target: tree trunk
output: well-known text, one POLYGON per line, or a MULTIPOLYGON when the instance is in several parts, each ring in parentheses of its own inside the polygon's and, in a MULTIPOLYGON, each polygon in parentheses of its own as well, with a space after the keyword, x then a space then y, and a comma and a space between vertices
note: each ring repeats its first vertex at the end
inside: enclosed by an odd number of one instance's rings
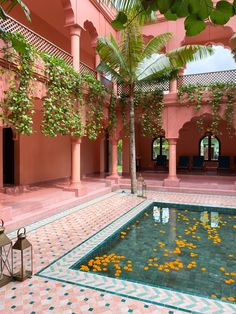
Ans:
POLYGON ((136 155, 135 136, 135 128, 134 109, 134 84, 131 84, 130 87, 130 166, 131 186, 131 193, 133 194, 135 193, 137 188, 136 175, 136 155))

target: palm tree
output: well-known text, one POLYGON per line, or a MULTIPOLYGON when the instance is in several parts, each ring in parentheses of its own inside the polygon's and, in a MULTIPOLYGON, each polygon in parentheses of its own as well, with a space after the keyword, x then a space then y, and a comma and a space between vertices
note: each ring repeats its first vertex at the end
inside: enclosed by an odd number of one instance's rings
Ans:
POLYGON ((172 33, 166 33, 156 36, 145 45, 140 26, 134 20, 121 33, 121 39, 119 44, 111 34, 110 38, 102 37, 98 37, 97 50, 101 60, 97 70, 110 74, 115 81, 129 87, 130 141, 130 162, 131 184, 131 193, 135 193, 136 189, 136 163, 135 140, 135 128, 134 105, 134 91, 137 83, 153 80, 161 80, 175 76, 180 68, 184 66, 188 62, 198 59, 210 54, 212 50, 209 47, 196 45, 187 45, 166 53, 158 55, 172 37, 172 33))

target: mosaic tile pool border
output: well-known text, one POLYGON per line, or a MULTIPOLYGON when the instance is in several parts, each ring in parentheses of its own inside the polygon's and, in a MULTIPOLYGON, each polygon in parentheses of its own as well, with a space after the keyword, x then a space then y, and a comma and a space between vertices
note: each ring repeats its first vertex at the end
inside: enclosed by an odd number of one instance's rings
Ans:
MULTIPOLYGON (((153 203, 160 203, 160 200, 146 200, 137 206, 129 210, 129 211, 95 234, 40 271, 36 275, 41 277, 64 282, 98 290, 138 300, 148 303, 164 306, 170 308, 184 311, 190 313, 236 313, 236 304, 229 303, 198 296, 163 288, 151 286, 122 279, 106 277, 73 269, 73 265, 90 252, 96 249, 98 245, 112 235, 140 213, 153 203)), ((220 206, 212 206, 199 204, 199 206, 214 207, 220 206)), ((164 203, 173 204, 169 202, 162 202, 164 203)), ((191 204, 182 204, 185 205, 193 205, 191 204)))

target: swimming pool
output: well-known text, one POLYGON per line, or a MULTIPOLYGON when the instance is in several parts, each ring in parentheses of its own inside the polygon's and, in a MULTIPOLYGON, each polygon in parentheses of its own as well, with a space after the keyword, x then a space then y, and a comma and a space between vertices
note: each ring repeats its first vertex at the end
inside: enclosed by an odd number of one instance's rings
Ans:
POLYGON ((161 204, 150 200, 146 200, 126 213, 48 266, 39 272, 39 276, 66 282, 140 300, 151 303, 164 305, 174 309, 180 309, 186 312, 208 312, 212 309, 227 313, 236 312, 236 306, 233 299, 235 294, 234 271, 231 266, 235 261, 232 243, 230 243, 235 235, 235 210, 228 208, 197 207, 186 205, 177 205, 165 203, 161 204), (92 270, 95 268, 80 270, 82 265, 87 266, 91 259, 100 260, 100 265, 104 262, 111 265, 102 265, 107 271, 92 270), (220 288, 223 275, 230 281, 220 288), (208 247, 203 255, 199 251, 207 245, 208 247), (141 240, 146 248, 140 249, 139 245, 141 240), (221 256, 227 251, 228 256, 226 260, 221 256), (114 249, 114 244, 118 245, 120 251, 114 249), (112 254, 107 261, 101 260, 112 254), (219 299, 228 301, 223 303, 219 299), (222 247, 226 244, 226 249, 222 247), (210 258, 214 255, 214 260, 210 258), (212 277, 212 282, 208 280, 212 277))
POLYGON ((83 271, 97 273, 101 275, 178 290, 193 294, 226 300, 234 302, 236 293, 236 253, 234 247, 234 240, 236 236, 236 212, 223 210, 219 208, 210 208, 153 203, 140 214, 100 245, 91 253, 73 267, 83 271))

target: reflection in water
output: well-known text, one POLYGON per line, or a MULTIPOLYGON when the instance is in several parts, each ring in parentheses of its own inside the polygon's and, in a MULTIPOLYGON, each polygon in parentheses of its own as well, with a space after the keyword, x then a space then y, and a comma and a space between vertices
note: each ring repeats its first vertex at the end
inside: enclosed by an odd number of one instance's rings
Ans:
POLYGON ((153 209, 153 217, 155 222, 162 222, 162 224, 165 224, 169 222, 169 208, 162 208, 162 209, 156 206, 154 206, 153 209))
POLYGON ((169 208, 163 208, 162 211, 162 223, 165 224, 169 222, 169 208))
POLYGON ((213 228, 218 227, 219 219, 219 213, 217 212, 211 212, 211 227, 213 228))
POLYGON ((206 211, 202 212, 200 214, 200 220, 205 223, 207 223, 209 221, 208 212, 206 211))
POLYGON ((205 223, 209 222, 210 220, 210 224, 211 228, 213 228, 218 227, 219 221, 219 213, 217 212, 210 212, 210 214, 206 211, 200 213, 200 220, 205 223))
POLYGON ((161 209, 159 207, 155 206, 153 208, 153 217, 155 222, 160 222, 161 221, 160 214, 161 214, 160 211, 161 209))

